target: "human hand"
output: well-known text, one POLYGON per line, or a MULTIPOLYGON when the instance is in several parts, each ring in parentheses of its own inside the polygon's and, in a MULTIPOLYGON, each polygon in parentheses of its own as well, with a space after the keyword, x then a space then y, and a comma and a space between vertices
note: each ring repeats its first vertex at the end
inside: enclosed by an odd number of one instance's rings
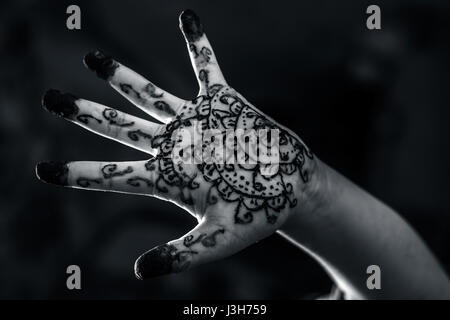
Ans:
MULTIPOLYGON (((141 279, 173 272, 183 271, 189 267, 228 256, 270 235, 283 225, 289 216, 302 210, 312 193, 316 160, 302 141, 293 133, 266 116, 226 83, 211 46, 195 13, 187 9, 180 16, 180 27, 186 39, 192 63, 200 88, 198 96, 189 101, 173 96, 108 56, 98 51, 88 54, 84 61, 87 67, 109 82, 112 87, 137 106, 164 124, 160 124, 129 115, 105 106, 54 90, 48 90, 43 99, 44 108, 53 113, 96 133, 152 155, 149 160, 125 162, 55 162, 39 163, 36 169, 39 179, 51 183, 76 188, 147 195, 173 202, 197 218, 199 224, 183 237, 152 249, 138 258, 135 264, 135 275, 141 279), (180 133, 192 129, 196 132, 211 129, 224 133, 230 131, 272 129, 278 130, 278 140, 279 162, 270 174, 264 173, 264 169, 270 169, 273 164, 262 163, 259 159, 251 163, 210 162, 203 160, 197 163, 176 160, 173 156, 180 133)), ((259 154, 261 144, 273 146, 273 141, 259 137, 259 143, 232 142, 231 146, 244 151, 245 161, 259 154)), ((213 150, 217 147, 213 140, 200 135, 195 138, 194 144, 213 150)), ((192 149, 183 151, 196 153, 192 149)))

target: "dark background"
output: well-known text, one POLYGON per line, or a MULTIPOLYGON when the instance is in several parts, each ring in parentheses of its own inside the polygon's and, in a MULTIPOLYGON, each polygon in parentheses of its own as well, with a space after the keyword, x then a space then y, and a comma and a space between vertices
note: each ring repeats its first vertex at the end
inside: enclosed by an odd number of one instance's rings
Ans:
POLYGON ((332 284, 325 272, 308 256, 275 235, 230 258, 194 269, 186 273, 141 282, 135 279, 132 266, 138 255, 154 246, 179 237, 195 225, 195 220, 173 205, 152 198, 65 189, 41 183, 35 178, 34 165, 41 160, 136 160, 146 158, 144 154, 90 133, 45 112, 40 106, 41 95, 49 88, 56 88, 140 116, 144 115, 83 67, 81 60, 86 51, 101 48, 167 90, 183 98, 193 98, 198 89, 178 25, 178 14, 185 8, 193 8, 201 17, 228 82, 260 109, 299 134, 321 159, 396 209, 417 229, 448 271, 450 267, 449 137, 450 101, 449 78, 450 1, 375 1, 382 9, 382 31, 369 31, 366 27, 366 7, 373 2, 324 0, 286 1, 128 1, 0 1, 0 8, 0 298, 149 298, 153 299, 184 298, 311 298, 330 290, 332 284), (66 290, 66 267, 71 264, 80 265, 82 272, 82 291, 66 290), (82 12, 82 31, 69 31, 66 27, 66 7, 78 3, 82 12))

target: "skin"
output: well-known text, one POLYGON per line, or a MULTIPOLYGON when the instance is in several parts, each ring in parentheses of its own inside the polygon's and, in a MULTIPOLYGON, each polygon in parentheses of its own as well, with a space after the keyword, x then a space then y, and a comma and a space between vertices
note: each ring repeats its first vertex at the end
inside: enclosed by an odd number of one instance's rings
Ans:
MULTIPOLYGON (((363 230, 374 221, 392 221, 396 214, 325 165, 315 156, 296 134, 264 114, 226 83, 214 53, 197 15, 189 9, 180 14, 180 27, 185 37, 191 60, 200 88, 197 97, 191 101, 183 100, 168 93, 104 53, 98 51, 87 54, 84 60, 85 65, 135 105, 162 123, 157 123, 135 117, 96 103, 51 89, 44 95, 43 105, 46 110, 94 132, 149 154, 151 158, 143 161, 117 162, 45 162, 37 165, 37 176, 45 182, 75 188, 129 193, 157 197, 180 206, 197 219, 198 225, 184 236, 149 250, 136 260, 135 271, 137 278, 142 279, 185 270, 194 266, 229 256, 278 231, 289 240, 311 253, 322 264, 343 290, 353 297, 370 297, 359 277, 351 276, 355 272, 365 276, 364 269, 354 271, 356 266, 363 268, 366 258, 349 265, 346 250, 336 253, 327 244, 334 235, 345 240, 337 240, 350 248, 355 239, 341 234, 342 230, 348 231, 351 224, 355 230, 359 227, 354 224, 358 211, 368 218, 360 223, 363 230), (266 164, 259 162, 255 165, 201 163, 195 164, 179 163, 172 158, 175 136, 183 129, 199 128, 197 126, 221 131, 243 129, 279 129, 280 161, 278 170, 269 176, 261 173, 266 164), (360 211, 356 208, 363 203, 369 204, 360 211), (335 220, 340 223, 328 223, 335 220)), ((419 256, 423 257, 444 282, 448 280, 432 256, 409 226, 406 230, 406 240, 419 243, 419 256)), ((371 243, 376 240, 353 231, 363 239, 361 243, 371 243)), ((399 260, 389 255, 378 260, 384 261, 399 260)), ((403 222, 395 221, 394 226, 408 226, 403 222)), ((396 264, 387 271, 398 272, 396 264)), ((398 250, 402 249, 401 240, 398 250)))

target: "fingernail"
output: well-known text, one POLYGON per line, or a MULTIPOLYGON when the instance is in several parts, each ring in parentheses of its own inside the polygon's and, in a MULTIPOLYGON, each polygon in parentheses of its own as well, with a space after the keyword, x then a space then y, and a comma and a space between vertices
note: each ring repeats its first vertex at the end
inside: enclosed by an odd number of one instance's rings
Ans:
POLYGON ((86 54, 83 60, 86 67, 92 71, 96 72, 99 77, 105 80, 110 79, 114 74, 119 65, 112 57, 98 50, 86 54))
POLYGON ((42 162, 37 164, 36 169, 36 174, 39 179, 47 183, 49 183, 64 186, 68 185, 68 168, 66 162, 42 162))
POLYGON ((134 268, 136 277, 140 280, 148 278, 155 277, 167 274, 174 272, 173 268, 173 264, 177 258, 176 251, 177 251, 176 247, 172 245, 165 244, 160 246, 159 246, 152 249, 143 254, 136 260, 134 268))
POLYGON ((198 40, 204 33, 202 25, 199 18, 193 10, 187 9, 181 13, 179 18, 180 22, 180 26, 185 36, 189 42, 193 42, 198 40))
POLYGON ((76 96, 67 93, 63 94, 58 90, 50 89, 44 95, 42 99, 42 105, 45 109, 51 113, 61 117, 70 118, 74 116, 78 113, 78 108, 74 101, 79 100, 76 96))

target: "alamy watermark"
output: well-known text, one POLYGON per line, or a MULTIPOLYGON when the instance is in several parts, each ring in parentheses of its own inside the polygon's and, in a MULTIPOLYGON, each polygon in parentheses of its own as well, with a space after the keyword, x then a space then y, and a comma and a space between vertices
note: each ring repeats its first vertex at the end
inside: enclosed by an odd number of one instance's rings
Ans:
POLYGON ((380 290, 381 288, 381 268, 377 265, 369 265, 366 270, 366 273, 371 276, 369 276, 366 281, 366 285, 369 290, 380 290))
POLYGON ((171 142, 173 142, 171 155, 172 161, 176 164, 217 164, 226 166, 236 164, 249 169, 259 165, 261 174, 267 176, 271 176, 277 173, 280 160, 279 152, 280 134, 280 130, 275 128, 271 129, 229 129, 225 130, 211 129, 202 130, 201 126, 201 122, 193 121, 191 126, 180 129, 173 132, 171 142))
POLYGON ((66 287, 70 290, 75 290, 73 289, 80 290, 81 288, 81 270, 79 266, 77 265, 69 265, 66 270, 66 272, 69 276, 67 278, 66 283, 66 287))

